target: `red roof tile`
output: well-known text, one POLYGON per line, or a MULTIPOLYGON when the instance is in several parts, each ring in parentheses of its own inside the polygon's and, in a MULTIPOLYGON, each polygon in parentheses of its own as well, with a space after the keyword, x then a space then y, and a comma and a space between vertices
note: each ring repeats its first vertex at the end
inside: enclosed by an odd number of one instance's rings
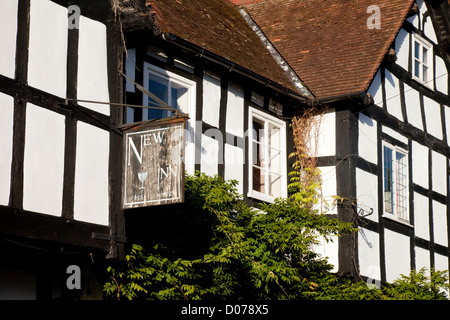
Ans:
POLYGON ((227 0, 235 4, 236 5, 244 5, 252 3, 255 3, 263 0, 227 0))
POLYGON ((277 63, 258 37, 250 27, 233 4, 225 0, 146 0, 154 14, 156 27, 164 33, 170 33, 197 46, 220 56, 238 65, 297 93, 297 89, 283 70, 277 63))
POLYGON ((268 38, 317 98, 324 98, 366 91, 371 81, 403 22, 414 0, 264 0, 244 5, 246 9, 268 38), (367 10, 370 5, 377 5, 380 9, 381 29, 369 29, 366 22, 374 12, 367 10))

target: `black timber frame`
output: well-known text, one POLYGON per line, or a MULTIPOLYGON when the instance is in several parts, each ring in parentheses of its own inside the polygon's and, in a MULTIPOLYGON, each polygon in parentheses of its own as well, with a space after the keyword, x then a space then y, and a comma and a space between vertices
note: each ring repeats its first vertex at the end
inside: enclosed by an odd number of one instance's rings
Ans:
MULTIPOLYGON (((237 84, 243 88, 243 120, 244 132, 248 131, 249 108, 253 107, 268 114, 277 115, 269 110, 269 99, 273 98, 284 106, 283 118, 286 123, 287 139, 287 155, 293 151, 293 142, 289 139, 292 135, 288 120, 300 109, 306 107, 294 99, 286 96, 244 75, 232 71, 230 67, 209 60, 195 52, 179 46, 154 35, 151 29, 131 32, 126 34, 126 48, 135 48, 136 54, 135 83, 143 84, 143 70, 144 62, 179 75, 196 83, 196 100, 195 137, 195 171, 201 171, 202 141, 203 134, 216 138, 210 134, 209 129, 215 129, 222 133, 222 141, 219 140, 219 154, 221 158, 217 166, 217 173, 223 177, 225 173, 224 154, 226 144, 243 149, 244 153, 244 161, 242 165, 243 179, 242 184, 244 198, 249 205, 258 207, 260 201, 247 197, 248 187, 248 153, 249 143, 247 137, 242 137, 226 132, 226 113, 229 83, 237 84), (218 119, 218 128, 202 120, 204 107, 203 94, 203 78, 204 72, 220 76, 220 97, 218 119), (256 105, 251 98, 253 91, 264 97, 263 106, 256 105), (163 52, 163 56, 157 57, 148 53, 147 46, 163 52), (191 69, 179 66, 176 61, 181 61, 192 67, 191 69)), ((160 236, 164 238, 171 237, 176 240, 180 237, 190 237, 188 231, 179 232, 176 216, 180 211, 184 210, 182 205, 169 205, 169 206, 133 209, 125 210, 126 230, 127 238, 132 242, 147 243, 152 238, 160 236), (150 232, 146 226, 153 225, 150 232), (168 225, 173 225, 170 229, 168 225)), ((137 89, 129 93, 124 91, 125 103, 141 105, 143 100, 143 93, 137 89)), ((142 120, 140 108, 134 108, 134 122, 142 120)), ((286 159, 288 172, 292 159, 286 159)), ((126 116, 126 108, 123 108, 123 120, 126 116)), ((189 238, 183 244, 193 240, 189 238)))
MULTIPOLYGON (((435 264, 435 253, 447 257, 450 266, 450 231, 447 235, 448 246, 437 244, 434 239, 433 200, 447 206, 447 230, 450 230, 450 208, 449 179, 447 179, 447 194, 440 194, 432 189, 432 151, 436 152, 447 157, 446 172, 450 173, 450 150, 445 119, 445 106, 450 107, 450 96, 435 90, 431 90, 412 79, 412 64, 410 51, 408 71, 394 63, 385 61, 380 65, 381 87, 383 102, 378 106, 372 103, 368 105, 362 101, 348 100, 333 103, 329 106, 336 108, 336 156, 318 157, 318 166, 325 166, 332 165, 336 166, 337 194, 347 200, 338 207, 338 216, 345 221, 357 221, 358 225, 371 231, 378 233, 380 246, 380 265, 381 281, 386 282, 385 230, 391 230, 410 238, 410 269, 416 268, 415 257, 416 246, 430 251, 430 266, 435 264), (383 217, 382 172, 382 144, 383 140, 402 147, 408 151, 409 175, 409 194, 410 226, 403 224, 391 219, 383 217), (356 168, 378 176, 378 204, 379 212, 373 213, 378 215, 378 223, 366 218, 358 218, 350 199, 356 199, 356 168), (377 122, 377 163, 373 164, 360 157, 358 151, 359 132, 358 125, 358 116, 359 112, 377 122), (413 140, 428 148, 428 172, 429 188, 424 188, 413 183, 412 174, 412 163, 414 156, 411 152, 413 140), (429 240, 423 239, 415 235, 414 226, 414 193, 420 194, 428 198, 429 222, 429 240), (387 112, 386 104, 385 75, 385 69, 399 79, 400 100, 403 122, 387 112), (408 122, 405 100, 405 90, 404 83, 419 92, 423 130, 418 129, 408 122), (440 104, 440 111, 442 131, 442 140, 430 135, 427 131, 424 102, 424 97, 428 97, 440 104), (382 131, 382 125, 391 129, 408 138, 408 143, 404 144, 382 131)), ((357 238, 343 237, 339 239, 339 272, 357 277, 359 273, 357 238)), ((434 53, 443 59, 448 70, 450 70, 450 62, 447 45, 443 41, 444 35, 437 33, 439 44, 434 45, 434 53)), ((402 26, 410 35, 414 32, 429 40, 422 30, 416 28, 406 20, 402 26)), ((435 27, 439 25, 436 21, 436 15, 442 13, 442 7, 449 7, 442 1, 436 1, 442 4, 437 10, 433 4, 430 16, 435 27)), ((424 22, 418 22, 422 27, 424 22)), ((450 93, 450 82, 448 88, 450 93)))
MULTIPOLYGON (((18 0, 18 24, 16 48, 16 65, 15 80, 0 75, 0 92, 12 96, 14 100, 13 149, 11 172, 11 185, 9 206, 0 206, 0 239, 14 239, 18 242, 28 243, 33 240, 43 248, 59 244, 63 246, 76 246, 81 250, 102 252, 110 258, 122 258, 124 250, 125 231, 123 213, 120 209, 121 183, 121 160, 122 138, 117 128, 122 120, 121 109, 112 106, 110 116, 101 114, 72 102, 68 106, 63 99, 29 86, 27 79, 30 0, 18 0), (23 210, 22 204, 23 194, 23 172, 25 140, 26 103, 31 103, 64 116, 65 120, 64 180, 63 189, 63 208, 61 218, 23 210), (76 137, 76 125, 79 120, 108 131, 110 135, 110 150, 109 169, 110 195, 109 226, 103 226, 74 220, 73 215, 76 137)), ((118 72, 121 68, 122 46, 120 30, 115 21, 113 11, 107 1, 96 1, 94 5, 89 1, 84 0, 77 2, 83 15, 104 23, 107 28, 108 82, 110 101, 120 103, 122 99, 121 86, 118 72)), ((67 76, 67 98, 76 97, 77 69, 78 29, 68 29, 67 76)), ((66 7, 72 4, 72 1, 56 0, 54 2, 66 7)))

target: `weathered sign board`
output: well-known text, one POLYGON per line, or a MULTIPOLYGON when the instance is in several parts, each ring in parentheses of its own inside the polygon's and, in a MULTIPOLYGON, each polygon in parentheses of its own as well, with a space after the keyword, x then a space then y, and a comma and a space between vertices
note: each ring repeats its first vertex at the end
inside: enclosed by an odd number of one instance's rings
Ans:
POLYGON ((184 151, 186 118, 168 118, 159 120, 149 121, 124 129, 123 176, 123 189, 122 209, 134 208, 159 205, 164 204, 179 203, 184 201, 184 151))

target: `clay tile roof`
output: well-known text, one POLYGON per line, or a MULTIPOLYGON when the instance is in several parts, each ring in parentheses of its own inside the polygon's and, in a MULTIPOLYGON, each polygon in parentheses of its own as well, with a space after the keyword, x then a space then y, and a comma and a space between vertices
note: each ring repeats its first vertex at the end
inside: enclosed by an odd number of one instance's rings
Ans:
POLYGON ((316 97, 323 98, 361 92, 366 90, 402 24, 414 0, 273 0, 249 1, 241 0, 245 8, 267 37, 316 97), (381 11, 381 29, 368 29, 367 20, 374 12, 366 10, 372 5, 377 5, 381 11))
POLYGON ((156 27, 163 33, 171 33, 182 39, 230 61, 248 70, 297 93, 299 92, 283 70, 264 46, 262 42, 250 27, 233 4, 225 0, 147 0, 147 4, 154 13, 156 27))

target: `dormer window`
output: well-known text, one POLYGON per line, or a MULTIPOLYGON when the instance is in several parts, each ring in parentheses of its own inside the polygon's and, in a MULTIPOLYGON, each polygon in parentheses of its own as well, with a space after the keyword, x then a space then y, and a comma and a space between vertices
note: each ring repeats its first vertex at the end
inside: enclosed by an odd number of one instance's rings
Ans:
MULTIPOLYGON (((184 113, 189 113, 189 109, 194 105, 195 93, 193 89, 195 84, 194 82, 185 78, 168 71, 159 68, 145 62, 144 84, 147 90, 148 90, 161 100, 173 108, 179 110, 184 113)), ((148 120, 169 117, 174 115, 172 111, 161 109, 143 109, 143 120, 148 120)), ((149 106, 158 107, 161 105, 158 102, 144 94, 143 97, 143 106, 149 106)))
POLYGON ((412 69, 413 79, 417 81, 431 89, 433 85, 433 78, 432 55, 432 47, 430 43, 418 35, 413 33, 413 64, 412 69))

